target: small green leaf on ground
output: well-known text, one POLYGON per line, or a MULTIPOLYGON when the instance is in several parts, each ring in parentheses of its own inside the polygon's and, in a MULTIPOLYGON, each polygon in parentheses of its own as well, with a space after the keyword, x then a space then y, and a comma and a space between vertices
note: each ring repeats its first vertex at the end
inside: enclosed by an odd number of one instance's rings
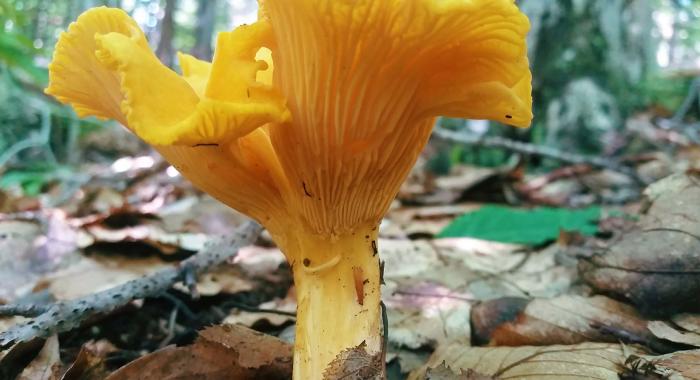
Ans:
POLYGON ((601 215, 601 207, 592 207, 580 209, 574 209, 541 207, 529 209, 521 209, 489 205, 459 217, 450 224, 438 235, 442 238, 455 237, 470 237, 480 239, 507 243, 530 244, 536 245, 555 239, 559 236, 561 230, 578 232, 585 235, 594 235, 598 230, 597 223, 601 215))

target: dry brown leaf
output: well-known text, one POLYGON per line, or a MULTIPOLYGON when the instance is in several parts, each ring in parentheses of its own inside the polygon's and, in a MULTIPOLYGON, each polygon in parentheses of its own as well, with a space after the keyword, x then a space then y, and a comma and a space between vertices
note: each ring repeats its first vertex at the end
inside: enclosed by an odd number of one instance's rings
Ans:
POLYGON ((200 333, 200 337, 197 343, 201 344, 218 345, 238 354, 238 365, 247 369, 257 369, 270 368, 275 370, 282 374, 287 370, 291 370, 291 355, 292 351, 290 345, 272 336, 255 331, 242 326, 234 325, 222 325, 209 328, 200 333))
MULTIPOLYGON (((201 295, 210 296, 221 294, 232 294, 254 290, 257 285, 259 287, 261 281, 271 284, 276 284, 286 281, 288 271, 280 271, 280 266, 287 261, 278 248, 267 248, 256 246, 249 246, 241 249, 234 258, 231 265, 222 265, 209 272, 200 275, 197 280, 197 290, 201 295)), ((176 284, 175 288, 186 293, 190 290, 181 284, 176 284)), ((283 301, 284 307, 288 306, 283 301)))
POLYGON ((661 317, 700 308, 698 302, 687 302, 697 298, 700 288, 700 210, 700 180, 697 176, 685 175, 675 175, 650 186, 645 192, 648 204, 635 230, 624 235, 621 240, 590 258, 582 260, 579 265, 584 280, 599 292, 628 300, 645 313, 661 317))
POLYGON ((680 314, 672 317, 671 319, 674 323, 686 331, 693 332, 700 335, 700 315, 694 314, 680 314))
POLYGON ((45 340, 43 339, 36 338, 26 342, 17 343, 6 349, 0 352, 0 379, 14 379, 24 370, 24 366, 37 356, 38 352, 44 347, 45 340))
POLYGON ((69 226, 63 213, 59 212, 47 211, 41 222, 6 220, 0 220, 0 275, 0 302, 11 302, 31 290, 35 283, 40 279, 42 275, 56 269, 64 260, 76 251, 76 235, 74 230, 69 226))
MULTIPOLYGON (((475 344, 496 346, 501 345, 507 345, 500 336, 504 332, 508 333, 524 319, 523 313, 530 302, 528 298, 510 297, 505 297, 477 303, 473 305, 470 317, 471 324, 473 331, 472 335, 475 344)), ((511 334, 504 334, 508 336, 511 334)))
POLYGON ((253 327, 260 323, 267 323, 273 326, 281 326, 294 321, 295 317, 291 315, 272 312, 272 310, 287 313, 295 313, 297 304, 292 290, 285 298, 277 298, 271 301, 265 302, 257 306, 258 311, 248 311, 236 308, 232 309, 229 315, 223 321, 224 324, 239 324, 249 327, 253 327), (264 310, 271 310, 271 311, 262 311, 264 310))
MULTIPOLYGON (((519 251, 520 246, 496 243, 467 238, 452 239, 420 240, 415 241, 403 240, 381 239, 379 243, 380 254, 385 263, 384 277, 387 287, 383 294, 402 293, 404 287, 412 288, 419 284, 434 284, 437 288, 443 287, 470 300, 484 300, 512 296, 554 297, 564 293, 575 280, 576 269, 572 266, 564 266, 557 261, 558 247, 553 247, 537 252, 519 251)), ((422 294, 427 297, 432 295, 422 294)))
POLYGON ((448 225, 453 221, 454 217, 444 217, 446 218, 418 220, 414 220, 403 224, 396 223, 389 220, 384 221, 381 229, 380 236, 384 238, 403 239, 420 239, 431 238, 437 235, 448 225))
POLYGON ((567 290, 574 279, 575 269, 561 266, 555 260, 556 250, 552 249, 533 253, 517 252, 518 246, 465 238, 411 241, 383 239, 379 242, 380 255, 386 262, 384 276, 385 284, 384 299, 389 317, 389 340, 394 345, 407 348, 434 347, 440 343, 452 340, 468 343, 471 339, 469 320, 470 304, 476 300, 528 294, 547 296, 556 296, 567 290))
POLYGON ((648 379, 688 380, 700 380, 700 350, 692 350, 690 351, 680 351, 660 356, 642 355, 630 355, 626 361, 626 370, 624 374, 624 378, 635 379, 641 378, 648 379))
MULTIPOLYGON (((96 255, 78 257, 70 265, 46 275, 40 280, 37 287, 41 289, 46 289, 58 300, 72 299, 110 288, 123 283, 174 265, 156 257, 134 257, 126 255, 96 255)), ((269 250, 256 247, 245 247, 239 252, 234 265, 224 265, 198 277, 197 290, 201 295, 212 296, 222 293, 231 294, 253 290, 256 284, 255 278, 261 278, 267 281, 274 282, 279 265, 284 261, 284 257, 279 250, 269 250)), ((190 291, 181 284, 175 284, 176 289, 185 292, 190 291)))
MULTIPOLYGON (((655 182, 671 175, 674 173, 674 167, 677 162, 673 162, 678 158, 674 158, 663 152, 657 152, 655 153, 650 153, 647 161, 639 163, 636 169, 640 177, 645 179, 649 182, 655 182)), ((675 170, 675 172, 681 172, 684 170, 675 170)))
POLYGON ((497 243, 467 238, 458 238, 454 239, 437 239, 432 241, 432 245, 437 249, 442 260, 447 267, 446 273, 455 272, 468 280, 468 289, 476 299, 483 300, 509 296, 554 297, 565 293, 576 279, 576 271, 574 267, 565 266, 556 259, 560 249, 554 245, 539 251, 528 251, 517 245, 497 243), (472 271, 475 275, 476 279, 465 276, 465 272, 472 271))
POLYGON ((672 342, 684 344, 691 346, 700 347, 700 334, 695 331, 682 331, 677 329, 665 322, 661 321, 650 321, 648 324, 648 328, 657 338, 668 340, 672 342))
POLYGON ((477 280, 478 276, 465 268, 455 265, 448 267, 435 248, 427 241, 391 240, 381 240, 379 244, 382 258, 386 261, 384 279, 387 285, 383 296, 389 318, 389 341, 400 347, 417 348, 424 346, 434 347, 449 337, 463 341, 469 340, 469 302, 471 295, 455 290, 468 286, 469 279, 477 280))
POLYGON ((117 229, 108 228, 101 225, 94 225, 86 227, 85 231, 92 237, 92 241, 86 239, 82 244, 92 245, 98 243, 142 242, 159 250, 164 254, 171 254, 181 250, 196 252, 203 248, 207 240, 207 235, 200 233, 176 232, 166 231, 162 226, 152 223, 144 223, 144 224, 117 229))
POLYGON ((88 342, 82 346, 76 358, 61 378, 61 380, 101 380, 108 376, 108 372, 105 367, 105 356, 110 353, 116 351, 116 348, 106 340, 96 342, 92 341, 88 342))
POLYGON ((372 355, 367 352, 365 342, 362 342, 359 346, 345 350, 339 354, 329 365, 324 372, 323 377, 324 380, 381 380, 383 371, 382 355, 379 353, 372 355))
POLYGON ((389 211, 382 224, 379 235, 383 238, 390 238, 401 239, 410 238, 414 239, 419 238, 429 238, 435 236, 457 217, 467 212, 475 210, 479 207, 477 204, 451 204, 447 205, 414 207, 414 206, 398 207, 389 211))
MULTIPOLYGON (((448 175, 435 177, 421 173, 417 176, 411 175, 402 187, 398 195, 398 199, 405 203, 419 204, 424 205, 449 204, 453 203, 469 191, 511 169, 503 168, 497 169, 463 165, 453 167, 448 175)), ((420 164, 414 170, 414 174, 416 169, 420 164)))
POLYGON ((123 193, 112 187, 102 186, 96 188, 86 189, 84 191, 85 193, 77 211, 77 214, 82 215, 107 213, 125 206, 127 201, 123 193))
POLYGON ((612 189, 616 189, 634 186, 634 181, 630 176, 613 170, 604 169, 602 170, 596 171, 579 177, 578 179, 584 186, 586 188, 596 194, 601 194, 612 189))
POLYGON ((558 265, 555 260, 556 249, 532 253, 518 251, 521 247, 516 245, 496 243, 467 238, 456 239, 410 240, 380 239, 378 244, 381 256, 385 263, 385 280, 391 289, 393 285, 412 284, 423 281, 444 286, 455 291, 472 293, 475 299, 490 299, 502 296, 522 296, 526 292, 539 296, 555 296, 567 289, 573 280, 572 270, 558 265))
POLYGON ((674 380, 700 380, 700 350, 694 350, 692 351, 682 351, 650 359, 650 360, 655 367, 662 369, 664 368, 670 370, 666 373, 672 371, 676 374, 669 374, 667 379, 674 380))
POLYGON ((398 347, 392 344, 390 344, 387 350, 386 361, 388 363, 397 362, 400 368, 401 374, 407 374, 423 366, 429 358, 432 352, 427 350, 414 350, 398 347))
POLYGON ((268 277, 279 270, 279 266, 286 262, 286 258, 278 248, 266 248, 258 246, 248 246, 240 249, 233 261, 233 263, 240 267, 249 277, 268 277))
POLYGON ((455 204, 436 206, 410 207, 406 206, 390 210, 386 218, 393 222, 401 225, 405 225, 417 220, 433 220, 452 219, 465 213, 478 209, 481 206, 472 202, 467 204, 455 204))
POLYGON ((494 380, 493 377, 489 376, 482 375, 470 369, 465 371, 461 369, 459 375, 446 366, 444 361, 440 366, 433 368, 427 368, 425 380, 494 380))
POLYGON ((19 212, 37 210, 41 208, 41 200, 34 197, 29 197, 21 195, 22 191, 16 189, 6 189, 0 190, 0 213, 15 213, 19 212))
POLYGON ((620 339, 632 340, 637 343, 647 343, 654 342, 659 344, 647 328, 647 322, 630 306, 602 296, 586 297, 571 295, 567 295, 549 299, 536 299, 531 301, 511 298, 490 301, 474 306, 472 313, 472 325, 477 343, 501 346, 573 344, 587 342, 616 342, 620 339))
POLYGON ((521 264, 526 257, 525 253, 520 245, 502 243, 486 241, 472 238, 448 238, 444 239, 436 239, 429 243, 438 251, 440 255, 457 261, 465 267, 475 271, 494 274, 501 273, 514 268, 521 264))
POLYGON ((425 380, 427 369, 440 366, 443 362, 454 371, 471 370, 485 376, 491 376, 496 379, 527 380, 544 378, 562 380, 596 379, 603 380, 619 380, 618 374, 624 370, 625 354, 620 344, 585 343, 580 345, 564 346, 530 347, 532 346, 487 348, 481 347, 468 347, 458 344, 451 344, 440 347, 422 369, 415 371, 409 376, 409 380, 425 380))
POLYGON ((197 341, 190 346, 176 348, 170 347, 154 352, 132 362, 110 375, 107 380, 168 380, 183 379, 222 380, 287 379, 291 378, 292 364, 292 346, 276 338, 256 332, 241 326, 225 325, 211 327, 201 332, 197 341))
POLYGON ((582 193, 585 189, 578 179, 580 176, 588 174, 594 170, 592 167, 585 165, 572 165, 559 168, 543 174, 525 174, 521 183, 514 186, 518 191, 520 196, 540 204, 556 206, 570 205, 573 197, 582 193))
POLYGON ((491 177, 498 174, 498 170, 491 168, 463 165, 452 167, 449 174, 445 176, 440 176, 435 179, 435 185, 437 188, 460 193, 465 191, 491 177))
POLYGON ((156 210, 154 213, 160 217, 163 227, 167 231, 175 231, 203 233, 207 235, 219 235, 229 233, 231 226, 239 225, 246 221, 246 217, 215 199, 207 195, 198 195, 188 196, 171 203, 164 205, 156 210))
POLYGON ((43 347, 37 356, 22 372, 17 378, 16 380, 59 380, 60 366, 61 366, 59 350, 59 343, 57 335, 54 335, 46 340, 43 347))
POLYGON ((700 147, 696 144, 690 144, 678 150, 678 158, 675 158, 676 165, 675 168, 679 171, 700 173, 700 147))
POLYGON ((451 341, 458 341, 467 344, 471 341, 469 320, 471 307, 469 300, 463 295, 433 284, 419 283, 412 287, 403 287, 401 291, 384 297, 389 321, 389 341, 398 346, 413 349, 429 347, 435 347, 442 342, 451 341))
MULTIPOLYGON (((221 265, 211 271, 198 276, 196 289, 199 294, 205 296, 213 296, 221 293, 226 294, 233 294, 241 292, 254 290, 254 283, 239 267, 231 265, 221 265)), ((189 292, 188 287, 181 283, 177 283, 173 287, 185 293, 189 292)))
POLYGON ((40 282, 38 287, 48 290, 57 300, 64 300, 73 299, 104 290, 151 273, 172 265, 168 264, 157 258, 101 257, 97 256, 82 257, 70 266, 45 276, 40 282))

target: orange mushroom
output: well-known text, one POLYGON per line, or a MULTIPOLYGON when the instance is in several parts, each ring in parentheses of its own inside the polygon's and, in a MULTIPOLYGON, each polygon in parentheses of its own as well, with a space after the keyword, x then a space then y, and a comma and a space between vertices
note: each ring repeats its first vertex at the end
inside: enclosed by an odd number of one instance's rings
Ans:
POLYGON ((45 92, 72 106, 79 115, 117 120, 156 149, 200 189, 265 225, 293 267, 298 300, 294 379, 319 379, 339 352, 362 345, 371 356, 381 351, 380 322, 380 273, 376 242, 378 225, 429 136, 437 115, 495 120, 525 128, 531 121, 531 82, 525 38, 530 23, 510 0, 260 0, 259 21, 218 35, 213 63, 205 62, 180 53, 181 76, 159 63, 135 22, 120 9, 96 8, 83 13, 60 38, 50 68, 50 85, 45 92))

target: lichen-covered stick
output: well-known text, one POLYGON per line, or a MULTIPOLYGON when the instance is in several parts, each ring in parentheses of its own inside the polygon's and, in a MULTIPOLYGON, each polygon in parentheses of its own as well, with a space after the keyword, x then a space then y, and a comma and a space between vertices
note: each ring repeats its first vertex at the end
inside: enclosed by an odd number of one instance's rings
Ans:
POLYGON ((150 275, 130 281, 116 287, 73 300, 63 301, 50 305, 38 315, 29 321, 19 324, 0 334, 0 350, 14 343, 27 341, 36 337, 47 337, 53 334, 68 331, 79 326, 84 320, 96 314, 107 313, 125 305, 132 300, 150 297, 158 297, 169 289, 175 283, 183 280, 183 274, 187 271, 201 273, 227 261, 237 253, 240 248, 252 244, 257 238, 262 229, 260 225, 254 222, 247 222, 229 235, 216 238, 211 241, 198 253, 184 261, 177 267, 167 268, 150 275))
POLYGON ((380 271, 377 250, 377 226, 429 137, 436 115, 495 120, 524 128, 531 123, 531 81, 525 37, 530 24, 512 0, 260 0, 259 21, 219 34, 212 63, 180 53, 182 76, 162 65, 148 46, 144 34, 127 14, 119 9, 97 8, 85 12, 59 40, 51 67, 48 93, 73 107, 79 115, 117 120, 153 146, 197 187, 264 224, 292 266, 298 302, 294 366, 294 379, 321 379, 338 354, 361 346, 369 356, 381 355, 380 271))

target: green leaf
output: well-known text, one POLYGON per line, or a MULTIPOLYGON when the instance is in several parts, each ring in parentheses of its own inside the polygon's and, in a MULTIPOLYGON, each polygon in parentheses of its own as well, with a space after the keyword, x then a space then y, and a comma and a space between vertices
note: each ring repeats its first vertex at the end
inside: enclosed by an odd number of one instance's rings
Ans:
POLYGON ((597 222, 601 215, 601 207, 592 207, 581 209, 550 208, 544 207, 529 209, 519 209, 500 206, 485 206, 475 211, 466 214, 456 219, 441 232, 438 237, 468 237, 499 242, 537 245, 556 239, 561 230, 576 231, 585 235, 594 235, 598 230, 597 222))

